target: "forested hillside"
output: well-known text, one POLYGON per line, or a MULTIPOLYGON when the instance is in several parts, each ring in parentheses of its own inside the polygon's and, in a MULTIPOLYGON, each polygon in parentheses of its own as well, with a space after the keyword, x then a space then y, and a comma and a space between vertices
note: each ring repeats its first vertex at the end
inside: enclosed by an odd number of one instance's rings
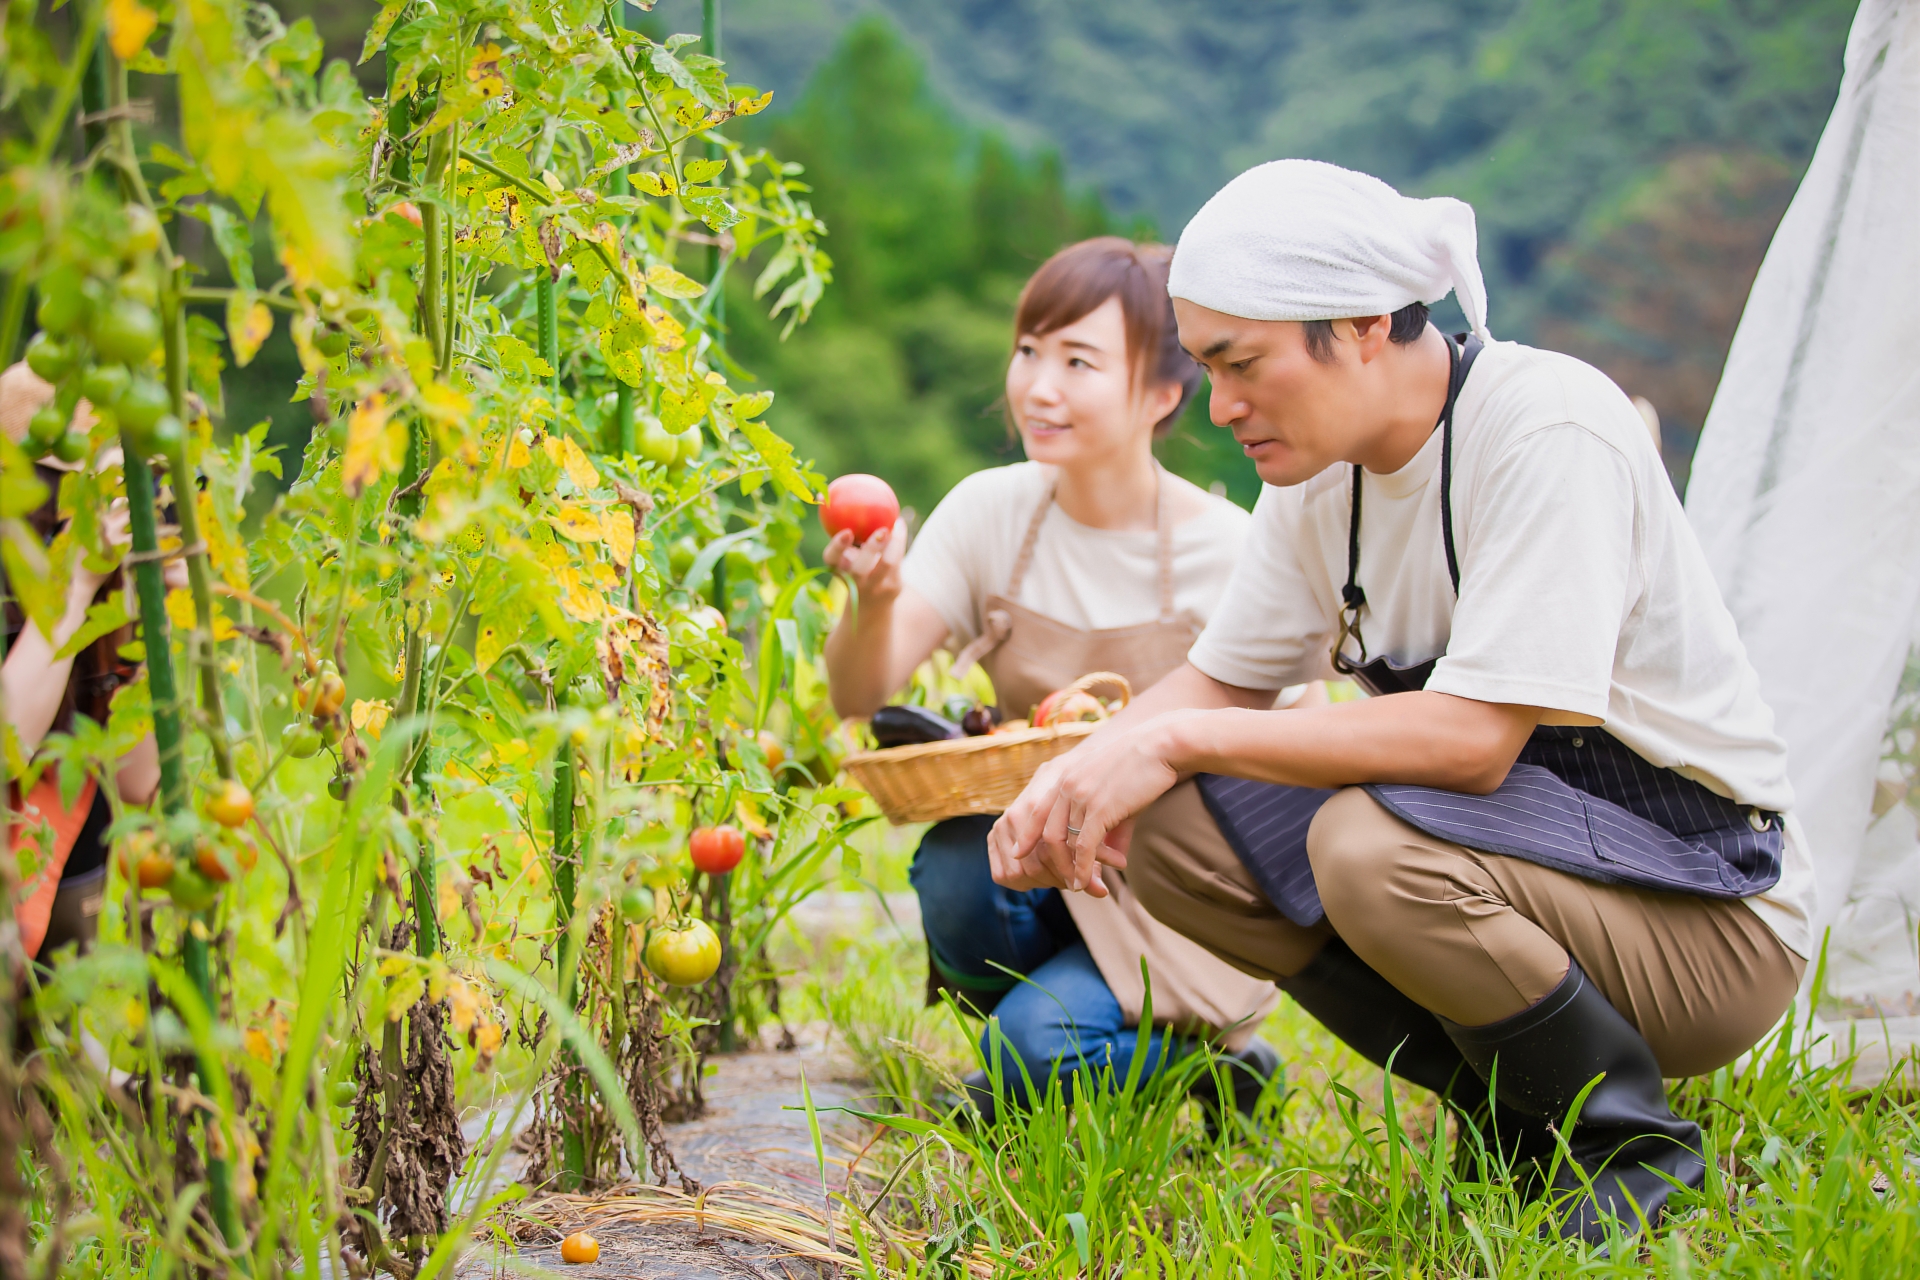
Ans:
MULTIPOLYGON (((1205 196, 1242 167, 1285 154, 1326 159, 1375 172, 1412 193, 1460 195, 1477 207, 1495 334, 1545 343, 1592 359, 1662 410, 1675 477, 1681 478, 1753 271, 1831 105, 1853 0, 1360 0, 1336 6, 1309 0, 724 0, 726 56, 738 75, 777 92, 762 129, 807 166, 837 272, 819 316, 783 346, 742 318, 734 336, 783 397, 773 419, 827 469, 884 469, 921 509, 959 475, 1004 457, 1005 428, 993 410, 1012 294, 1029 265, 1065 239, 1105 227, 1172 237, 1205 196)), ((1196 415, 1167 453, 1188 474, 1224 477, 1243 500, 1254 489, 1238 459, 1196 415)), ((664 0, 641 21, 657 32, 699 29, 699 0, 664 0)), ((314 6, 343 48, 358 48, 357 5, 314 6)))

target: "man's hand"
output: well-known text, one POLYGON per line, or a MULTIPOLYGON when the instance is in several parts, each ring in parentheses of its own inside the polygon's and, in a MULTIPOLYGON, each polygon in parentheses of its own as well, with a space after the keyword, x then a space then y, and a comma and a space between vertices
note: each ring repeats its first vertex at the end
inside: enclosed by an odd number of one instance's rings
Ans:
POLYGON ((1047 763, 989 833, 989 849, 996 881, 1013 888, 1012 880, 1085 891, 1098 898, 1108 893, 1098 871, 1101 863, 1124 868, 1131 831, 1130 820, 1179 781, 1179 771, 1168 757, 1169 729, 1202 711, 1170 711, 1143 723, 1095 736, 1068 754, 1047 763))

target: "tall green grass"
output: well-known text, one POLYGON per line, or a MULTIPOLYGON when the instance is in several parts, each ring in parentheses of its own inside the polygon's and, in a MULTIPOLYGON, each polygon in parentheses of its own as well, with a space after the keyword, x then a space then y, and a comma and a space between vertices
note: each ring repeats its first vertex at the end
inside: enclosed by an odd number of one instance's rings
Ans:
POLYGON ((1385 1079, 1289 1002, 1262 1029, 1287 1060, 1287 1082, 1271 1090, 1254 1119, 1211 1138, 1185 1089, 1206 1062, 1178 1062, 1158 1078, 1081 1091, 1070 1101, 1055 1087, 1032 1112, 978 1131, 949 1111, 954 1077, 975 1065, 971 1026, 946 1008, 922 1009, 916 946, 870 939, 825 956, 806 993, 872 1081, 872 1120, 886 1131, 867 1158, 866 1217, 877 1225, 860 1240, 870 1275, 1058 1277, 1688 1277, 1920 1277, 1920 1107, 1887 1089, 1852 1089, 1841 1068, 1814 1065, 1785 1030, 1739 1075, 1727 1069, 1679 1086, 1674 1105, 1701 1123, 1711 1167, 1704 1189, 1675 1196, 1669 1215, 1652 1233, 1620 1233, 1599 1249, 1556 1239, 1551 1203, 1525 1200, 1506 1171, 1425 1092, 1385 1079), (928 1233, 924 1250, 893 1246, 896 1228, 928 1233))

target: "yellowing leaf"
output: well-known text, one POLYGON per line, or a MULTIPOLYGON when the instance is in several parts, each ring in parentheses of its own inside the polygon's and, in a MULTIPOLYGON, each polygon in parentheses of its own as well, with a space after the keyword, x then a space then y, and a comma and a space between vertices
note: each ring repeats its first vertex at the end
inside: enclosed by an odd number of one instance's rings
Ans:
POLYGON ((473 1027, 481 1011, 481 1003, 479 995, 472 985, 459 978, 449 980, 447 994, 453 1032, 459 1036, 465 1036, 473 1027))
POLYGON ((375 393, 354 409, 349 419, 347 444, 343 456, 342 486, 349 495, 357 496, 367 485, 388 474, 396 473, 404 461, 408 440, 405 425, 392 421, 383 393, 375 393))
POLYGON ((565 471, 576 489, 583 493, 600 485, 600 476, 583 449, 572 438, 560 438, 555 452, 554 437, 549 437, 549 453, 565 471))
POLYGON ((767 90, 755 98, 741 98, 729 104, 734 114, 738 116, 747 116, 759 113, 769 105, 773 98, 773 91, 767 90))
POLYGON ((227 305, 227 319, 228 333, 237 365, 243 367, 249 364, 272 331, 273 321, 271 311, 263 302, 249 299, 244 293, 235 293, 229 297, 227 305))
POLYGON ((643 171, 629 174, 629 180, 633 186, 646 194, 658 197, 669 196, 676 193, 679 185, 677 180, 671 172, 661 172, 643 171))
POLYGON ((736 419, 750 419, 758 416, 769 408, 774 398, 774 393, 770 391, 760 391, 739 397, 731 404, 731 409, 736 419))
POLYGON ((508 436, 505 451, 505 467, 510 470, 522 469, 530 464, 532 459, 531 452, 526 442, 518 433, 514 432, 508 436))
POLYGON ((615 562, 623 568, 630 564, 635 546, 635 529, 631 511, 623 507, 606 512, 602 521, 602 536, 615 562))
POLYGON ((106 15, 109 43, 116 56, 123 62, 131 61, 141 52, 158 23, 158 15, 139 0, 109 0, 106 15))
POLYGON ((423 412, 439 422, 454 423, 464 420, 471 411, 472 405, 468 397, 444 383, 435 381, 421 388, 419 394, 420 405, 423 412))
POLYGON ((273 1051, 271 1043, 265 1033, 256 1028, 248 1028, 243 1037, 246 1052, 264 1065, 271 1066, 273 1059, 273 1051))
POLYGON ((201 489, 196 499, 202 535, 207 544, 214 569, 228 585, 240 590, 248 590, 250 580, 247 549, 220 518, 216 510, 213 492, 201 489))
POLYGON ((702 296, 706 291, 706 286, 663 264, 654 264, 647 269, 646 282, 651 289, 668 297, 684 299, 702 296))
MULTIPOLYGON (((197 622, 197 615, 192 595, 189 590, 183 588, 169 591, 164 602, 170 624, 175 630, 188 631, 194 628, 197 622)), ((237 634, 230 621, 219 608, 216 601, 213 620, 213 637, 216 642, 221 642, 234 638, 237 634)))
POLYGON ((385 700, 362 700, 354 701, 351 710, 351 722, 356 731, 364 734, 373 741, 378 741, 391 717, 392 705, 385 700))
POLYGON ((569 539, 576 542, 598 542, 602 536, 602 524, 592 511, 573 504, 564 504, 551 522, 556 529, 569 539))
POLYGON ((683 166, 683 175, 688 184, 704 183, 722 173, 726 166, 726 161, 720 159, 700 158, 687 161, 683 166))

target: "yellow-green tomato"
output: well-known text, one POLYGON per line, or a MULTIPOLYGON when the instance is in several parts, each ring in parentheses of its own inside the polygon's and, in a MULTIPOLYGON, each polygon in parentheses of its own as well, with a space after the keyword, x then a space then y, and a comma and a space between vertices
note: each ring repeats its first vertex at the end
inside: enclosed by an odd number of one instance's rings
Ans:
POLYGON ((622 893, 619 900, 619 909, 622 916, 628 921, 637 923, 643 922, 652 916, 654 909, 654 895, 646 886, 636 883, 628 886, 622 893))
POLYGON ((358 1090, 354 1080, 349 1076, 344 1078, 334 1080, 330 1086, 330 1095, 332 1103, 337 1107, 351 1107, 356 1099, 358 1090))
POLYGON ((206 910, 214 904, 220 894, 220 885, 182 863, 175 866, 173 877, 166 883, 166 891, 176 905, 185 910, 196 912, 206 910))
POLYGON ((678 458, 680 445, 677 438, 670 434, 654 419, 649 419, 642 424, 636 443, 638 454, 647 461, 662 466, 672 466, 678 458))
MULTIPOLYGON (((81 376, 81 394, 98 410, 112 410, 132 386, 132 377, 127 367, 117 364, 100 364, 89 369, 81 376)), ((162 412, 166 411, 167 405, 163 405, 162 412)))
POLYGON ((721 944, 716 932, 702 920, 688 920, 678 926, 669 926, 655 931, 645 947, 644 960, 649 970, 666 983, 677 986, 697 986, 710 979, 717 970, 721 959, 721 944))
POLYGON ((676 461, 678 465, 687 466, 697 462, 703 447, 703 439, 696 425, 675 438, 677 442, 677 454, 676 461))

